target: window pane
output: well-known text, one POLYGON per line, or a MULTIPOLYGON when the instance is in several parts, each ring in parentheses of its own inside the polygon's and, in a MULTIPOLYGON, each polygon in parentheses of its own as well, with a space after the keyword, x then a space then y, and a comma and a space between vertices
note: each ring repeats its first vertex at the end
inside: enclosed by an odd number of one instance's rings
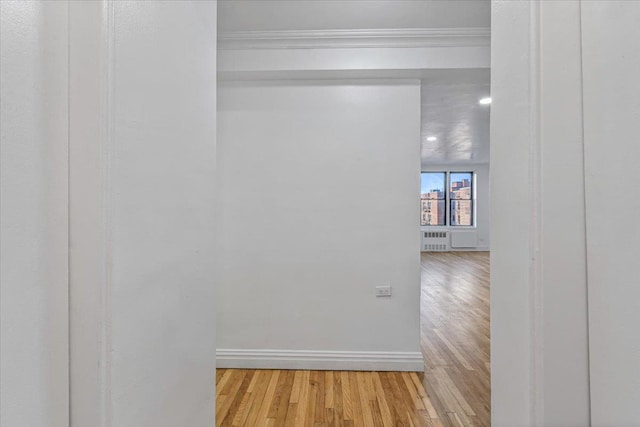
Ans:
POLYGON ((450 213, 451 211, 450 224, 452 226, 473 226, 473 200, 467 200, 453 199, 450 201, 451 205, 450 213))
POLYGON ((472 173, 468 172, 452 172, 450 175, 450 199, 455 199, 472 200, 472 173))
POLYGON ((441 226, 445 225, 445 200, 441 200, 431 199, 422 198, 420 203, 421 207, 421 225, 425 226, 430 225, 435 226, 439 225, 441 226))
POLYGON ((445 176, 446 176, 444 172, 423 172, 421 175, 421 199, 445 199, 445 176))

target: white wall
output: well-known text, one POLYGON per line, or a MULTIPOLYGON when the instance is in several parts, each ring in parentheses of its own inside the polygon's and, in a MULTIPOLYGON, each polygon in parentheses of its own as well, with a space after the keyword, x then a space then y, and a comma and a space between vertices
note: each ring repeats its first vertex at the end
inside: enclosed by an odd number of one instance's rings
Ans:
POLYGON ((236 0, 220 2, 220 31, 265 30, 291 30, 308 29, 317 30, 336 29, 417 28, 490 27, 490 0, 458 0, 454 2, 435 0, 344 0, 337 2, 322 0, 307 0, 302 2, 285 0, 236 0))
POLYGON ((214 224, 216 111, 216 1, 106 2, 73 2, 70 6, 70 120, 71 314, 71 423, 78 426, 159 427, 191 426, 206 427, 214 425, 215 403, 215 369, 214 224))
POLYGON ((584 125, 589 293, 589 334, 590 342, 592 422, 593 427, 637 425, 640 421, 640 313, 640 291, 637 264, 640 254, 637 243, 640 236, 640 226, 637 220, 640 204, 638 197, 637 166, 640 150, 637 142, 640 129, 640 88, 636 82, 640 71, 640 52, 638 44, 640 33, 637 20, 640 15, 640 2, 613 1, 609 2, 584 2, 582 6, 582 30, 584 93, 584 125))
POLYGON ((633 426, 640 420, 640 346, 637 274, 633 266, 639 256, 636 243, 640 231, 633 213, 640 209, 636 195, 638 114, 640 94, 635 83, 640 67, 640 55, 637 48, 639 3, 623 1, 601 2, 543 2, 532 4, 496 0, 493 7, 492 110, 492 324, 492 423, 496 425, 633 426), (508 201, 500 197, 504 194, 513 195, 508 201))
MULTIPOLYGON (((452 171, 474 172, 476 178, 475 184, 476 200, 475 207, 476 213, 474 230, 478 233, 478 243, 477 247, 468 249, 455 249, 458 250, 472 250, 485 251, 489 250, 490 244, 490 194, 489 190, 490 184, 490 169, 489 164, 467 164, 465 165, 436 165, 422 166, 422 171, 435 171, 439 172, 452 171)), ((468 231, 467 227, 447 227, 448 229, 460 231, 468 231)), ((442 227, 434 227, 422 226, 421 230, 438 229, 442 229, 442 227)))
POLYGON ((67 236, 68 232, 67 153, 67 11, 65 2, 17 2, 1 1, 0 6, 0 161, 0 303, 0 426, 64 427, 69 425, 68 410, 68 305, 67 236))
POLYGON ((239 366, 384 369, 421 369, 419 346, 419 243, 418 205, 420 158, 419 82, 311 81, 283 83, 275 82, 228 84, 219 89, 219 253, 220 285, 218 289, 218 359, 220 366, 239 366), (393 288, 392 298, 375 298, 374 286, 389 283, 393 288), (353 365, 334 354, 318 354, 322 351, 343 351, 361 360, 353 365), (278 357, 261 350, 282 350, 278 357), (301 353, 304 349, 312 352, 312 357, 301 353))
MULTIPOLYGON (((444 42, 437 38, 427 37, 426 46, 411 47, 411 40, 405 45, 403 38, 395 43, 393 34, 380 37, 391 39, 391 47, 376 47, 375 40, 373 45, 362 48, 345 45, 339 41, 326 46, 326 41, 322 34, 311 38, 307 46, 291 46, 285 42, 285 46, 278 45, 256 48, 228 49, 222 44, 219 53, 219 71, 221 75, 234 77, 241 76, 250 79, 259 79, 270 74, 277 78, 284 79, 304 73, 316 73, 317 78, 324 78, 330 73, 344 74, 347 70, 351 72, 349 79, 356 73, 364 74, 371 73, 368 77, 394 77, 400 74, 413 78, 420 78, 426 70, 459 70, 479 68, 484 69, 489 68, 489 49, 487 36, 483 31, 481 35, 472 35, 469 42, 456 44, 456 37, 443 36, 444 42), (442 46, 446 43, 452 43, 452 46, 442 46)), ((357 43, 357 33, 346 39, 355 38, 357 43)))
POLYGON ((109 219, 110 273, 112 422, 114 426, 179 426, 208 427, 213 425, 215 409, 215 310, 213 258, 214 232, 216 85, 216 2, 140 2, 133 4, 114 2, 114 53, 112 115, 113 135, 108 190, 112 205, 109 219))
POLYGON ((538 135, 541 148, 533 160, 534 167, 539 168, 538 179, 534 178, 534 211, 537 216, 535 228, 539 229, 535 242, 536 255, 534 303, 541 310, 534 327, 538 347, 534 359, 539 368, 535 387, 540 399, 536 406, 536 418, 545 425, 589 426, 589 406, 588 345, 585 242, 584 175, 580 68, 581 68, 579 3, 574 2, 542 2, 539 13, 540 37, 539 46, 540 74, 538 83, 539 99, 531 101, 534 106, 539 102, 540 113, 538 135))

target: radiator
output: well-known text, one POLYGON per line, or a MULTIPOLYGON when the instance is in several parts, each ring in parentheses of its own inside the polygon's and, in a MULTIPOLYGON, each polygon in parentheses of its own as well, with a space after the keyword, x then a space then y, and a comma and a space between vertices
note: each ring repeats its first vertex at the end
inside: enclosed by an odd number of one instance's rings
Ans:
POLYGON ((450 250, 450 237, 448 231, 422 231, 422 251, 427 252, 445 252, 450 250))
POLYGON ((478 246, 478 235, 476 231, 451 231, 451 248, 474 248, 478 246))

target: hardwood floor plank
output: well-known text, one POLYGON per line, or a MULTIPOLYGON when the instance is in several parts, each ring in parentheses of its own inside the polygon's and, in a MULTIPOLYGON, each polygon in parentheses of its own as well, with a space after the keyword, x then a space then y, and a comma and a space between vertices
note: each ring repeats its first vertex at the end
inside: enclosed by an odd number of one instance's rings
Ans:
POLYGON ((342 378, 341 372, 332 372, 333 376, 333 389, 334 387, 333 396, 333 401, 334 407, 333 412, 334 418, 332 423, 327 425, 339 427, 343 427, 345 422, 344 403, 343 399, 344 399, 345 394, 350 392, 343 389, 342 378))
POLYGON ((342 391, 343 417, 345 421, 352 421, 353 419, 352 398, 350 384, 349 376, 347 372, 339 372, 342 388, 341 386, 342 391))
MULTIPOLYGON (((315 414, 314 425, 326 425, 326 415, 325 411, 326 407, 326 372, 330 373, 332 378, 333 372, 331 371, 316 371, 317 391, 317 396, 315 400, 315 414)), ((331 387, 333 392, 333 383, 331 387)))
POLYGON ((295 418, 296 426, 304 426, 307 416, 307 409, 309 396, 310 382, 310 371, 302 371, 300 391, 296 416, 295 418))
POLYGON ((224 399, 216 408, 216 417, 217 425, 225 425, 225 420, 228 420, 227 425, 230 425, 234 413, 242 399, 237 399, 237 396, 242 396, 248 386, 254 373, 241 370, 238 370, 236 376, 233 382, 233 387, 229 390, 224 399))
POLYGON ((373 420, 371 426, 380 427, 384 427, 384 423, 382 419, 382 416, 379 405, 377 400, 369 400, 368 403, 370 407, 370 411, 372 415, 373 420))
POLYGON ((418 410, 426 410, 426 408, 421 397, 417 391, 416 387, 412 381, 408 372, 404 372, 400 374, 402 379, 405 385, 405 390, 407 390, 408 396, 412 403, 412 407, 418 410))
POLYGON ((257 415, 258 422, 262 423, 266 423, 268 416, 269 410, 274 397, 278 382, 280 374, 280 370, 272 371, 271 377, 268 384, 263 401, 257 415))
POLYGON ((334 408, 334 389, 333 385, 334 371, 325 371, 324 373, 326 386, 325 391, 325 408, 334 408))
POLYGON ((298 410, 298 403, 290 403, 288 411, 286 416, 285 423, 285 427, 294 427, 297 425, 296 422, 296 418, 298 410))
POLYGON ((389 408, 389 404, 387 401, 387 393, 383 387, 382 382, 380 377, 380 373, 374 371, 371 376, 373 385, 376 395, 376 400, 378 401, 378 405, 380 409, 382 421, 385 427, 392 427, 395 423, 394 419, 392 419, 391 412, 389 408))
POLYGON ((299 400, 303 381, 304 371, 295 371, 294 377, 293 388, 291 393, 290 402, 293 403, 297 403, 299 400))
POLYGON ((433 331, 444 343, 447 347, 467 370, 474 370, 474 369, 461 353, 456 347, 456 346, 452 344, 440 330, 434 329, 433 331))
POLYGON ((245 424, 245 425, 250 426, 258 425, 258 415, 263 402, 266 396, 266 391, 273 373, 274 372, 270 370, 257 371, 260 375, 260 376, 255 384, 255 387, 251 393, 255 393, 255 397, 252 402, 245 424))
POLYGON ((418 376, 414 373, 409 374, 411 379, 414 384, 417 393, 423 403, 425 408, 428 412, 431 419, 436 419, 440 418, 438 413, 435 408, 431 400, 428 396, 424 389, 423 385, 420 381, 418 376))
POLYGON ((253 391, 258 380, 260 376, 259 371, 255 371, 253 376, 245 394, 238 408, 238 410, 232 421, 232 426, 244 426, 249 413, 249 411, 253 404, 253 402, 256 396, 253 391))
POLYGON ((372 408, 370 404, 371 400, 370 395, 375 393, 367 389, 367 384, 365 380, 365 374, 362 372, 356 372, 356 378, 360 400, 360 405, 362 412, 363 418, 363 422, 365 426, 370 426, 374 425, 372 408))
POLYGON ((272 403, 268 414, 268 418, 276 420, 276 424, 284 424, 284 422, 289 405, 289 400, 293 386, 293 379, 296 372, 288 370, 290 371, 281 371, 272 403))
POLYGON ((216 369, 216 386, 226 371, 226 369, 216 369))
POLYGON ((234 374, 234 370, 228 369, 230 370, 225 370, 225 371, 219 381, 217 382, 216 387, 216 396, 223 396, 224 394, 223 392, 227 383, 234 374))
POLYGON ((318 395, 318 371, 311 371, 309 377, 308 391, 307 398, 307 406, 305 416, 306 417, 304 425, 307 427, 313 427, 315 423, 315 419, 317 406, 316 402, 318 395))
MULTIPOLYGON (((416 413, 415 408, 411 408, 411 398, 402 392, 395 377, 401 377, 396 373, 391 373, 385 372, 380 374, 381 382, 389 403, 389 407, 394 424, 397 425, 407 426, 412 423, 412 416, 409 416, 409 411, 415 414, 416 413)), ((401 378, 399 378, 403 385, 401 378)))
POLYGON ((434 369, 434 374, 438 380, 438 382, 448 389, 449 391, 454 397, 458 403, 464 410, 467 415, 474 416, 476 415, 471 407, 460 391, 451 379, 443 367, 434 369))
POLYGON ((362 405, 362 400, 360 397, 360 393, 357 378, 356 372, 349 372, 348 375, 351 389, 352 403, 352 411, 354 426, 357 427, 364 427, 364 421, 362 405))

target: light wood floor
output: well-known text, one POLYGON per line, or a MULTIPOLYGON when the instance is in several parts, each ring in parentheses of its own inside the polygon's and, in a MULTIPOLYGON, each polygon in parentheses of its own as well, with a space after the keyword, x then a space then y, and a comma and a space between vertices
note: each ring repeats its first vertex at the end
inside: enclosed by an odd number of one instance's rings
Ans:
POLYGON ((467 252, 463 253, 434 253, 422 254, 422 288, 421 303, 422 349, 425 359, 425 373, 250 370, 219 369, 217 373, 216 426, 360 426, 364 427, 379 426, 490 426, 489 317, 489 257, 487 252, 467 252))
POLYGON ((489 273, 489 252, 460 252, 456 253, 422 253, 422 290, 421 313, 422 349, 425 360, 424 386, 436 409, 441 420, 447 420, 442 424, 456 426, 490 426, 490 412, 489 273))

